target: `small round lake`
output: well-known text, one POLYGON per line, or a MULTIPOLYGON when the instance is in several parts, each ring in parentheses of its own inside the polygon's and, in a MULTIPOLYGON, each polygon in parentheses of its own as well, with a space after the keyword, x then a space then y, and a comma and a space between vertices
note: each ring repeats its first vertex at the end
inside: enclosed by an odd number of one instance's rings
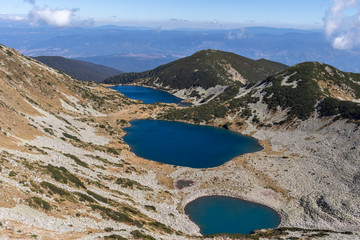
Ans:
POLYGON ((146 87, 139 86, 119 85, 120 86, 111 87, 111 88, 120 92, 129 98, 137 100, 140 100, 147 104, 150 104, 158 102, 169 103, 179 103, 183 100, 173 95, 166 92, 146 87))
POLYGON ((206 235, 220 233, 232 233, 249 234, 257 229, 271 228, 275 228, 279 225, 281 220, 279 214, 274 210, 263 205, 236 198, 221 196, 211 196, 207 197, 201 197, 189 203, 185 208, 185 212, 193 222, 199 226, 201 234, 206 235))
POLYGON ((207 168, 219 166, 233 158, 242 154, 259 151, 263 149, 258 143, 256 139, 239 134, 222 128, 190 124, 179 122, 156 120, 135 120, 130 122, 131 126, 124 129, 127 133, 123 138, 126 143, 129 144, 133 152, 137 155, 141 157, 163 163, 181 166, 185 166, 195 168, 207 168))

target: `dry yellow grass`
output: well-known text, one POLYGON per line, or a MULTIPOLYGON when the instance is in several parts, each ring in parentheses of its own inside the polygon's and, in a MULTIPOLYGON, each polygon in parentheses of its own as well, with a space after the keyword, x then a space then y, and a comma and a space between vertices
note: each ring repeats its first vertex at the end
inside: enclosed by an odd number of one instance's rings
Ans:
POLYGON ((321 89, 327 89, 330 94, 330 96, 328 97, 339 98, 345 100, 352 101, 356 100, 354 92, 347 91, 334 84, 333 81, 323 81, 319 80, 321 81, 317 81, 318 84, 321 89))

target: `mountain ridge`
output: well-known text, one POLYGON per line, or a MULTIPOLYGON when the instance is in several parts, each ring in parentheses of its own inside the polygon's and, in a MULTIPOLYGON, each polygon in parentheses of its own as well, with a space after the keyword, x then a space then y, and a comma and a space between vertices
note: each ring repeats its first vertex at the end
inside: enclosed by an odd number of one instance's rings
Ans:
POLYGON ((79 57, 74 59, 81 60, 98 64, 106 66, 120 70, 124 72, 140 72, 155 68, 160 65, 166 64, 179 58, 180 57, 169 54, 158 54, 154 53, 150 54, 133 54, 129 53, 127 54, 121 54, 101 56, 79 57))
POLYGON ((279 106, 285 108, 290 107, 292 114, 301 119, 305 119, 309 117, 311 113, 315 111, 318 101, 325 98, 332 98, 340 100, 345 100, 360 103, 360 74, 349 73, 343 72, 329 65, 317 62, 305 62, 293 66, 271 77, 261 84, 273 85, 265 88, 266 94, 264 97, 264 101, 273 109, 279 106))
POLYGON ((164 90, 172 89, 170 92, 176 96, 184 98, 187 97, 197 98, 197 104, 206 102, 220 94, 228 87, 235 82, 240 86, 250 85, 255 83, 264 79, 269 75, 286 68, 286 65, 263 59, 257 60, 252 60, 233 53, 216 50, 202 50, 188 57, 180 59, 158 67, 152 70, 140 73, 128 73, 111 77, 103 81, 103 83, 112 84, 141 82, 142 85, 154 87, 164 90), (212 94, 200 94, 209 90, 211 88, 212 94))
MULTIPOLYGON (((316 62, 303 62, 290 67, 274 62, 262 59, 252 60, 230 53, 214 50, 205 50, 198 52, 191 56, 158 67, 152 70, 140 73, 127 73, 109 78, 103 82, 112 84, 121 83, 148 86, 169 92, 196 105, 200 105, 208 103, 210 107, 206 106, 172 112, 168 117, 172 119, 181 119, 180 115, 185 115, 187 120, 191 119, 197 111, 201 112, 205 121, 221 116, 234 110, 235 106, 258 102, 254 101, 261 96, 260 102, 266 104, 269 111, 274 111, 278 108, 288 111, 288 117, 282 120, 288 122, 295 118, 305 120, 316 111, 322 116, 329 116, 336 112, 343 117, 358 119, 360 98, 360 74, 345 72, 339 70, 327 64, 316 62), (258 91, 260 87, 261 91, 255 99, 246 94, 252 91, 258 91), (246 102, 235 100, 241 96, 247 98, 246 102), (343 101, 348 101, 348 107, 344 107, 343 101), (336 108, 335 112, 330 110, 331 106, 336 108), (224 106, 225 101, 230 105, 224 106), (274 66, 274 70, 268 70, 274 66)), ((197 121, 201 121, 201 116, 196 113, 197 121)))
MULTIPOLYGON (((168 64, 162 65, 152 70, 139 73, 126 73, 108 78, 104 83, 118 84, 119 83, 145 86, 163 90, 192 103, 197 106, 209 103, 209 106, 176 110, 166 117, 181 120, 180 114, 186 116, 185 120, 190 120, 196 114, 196 122, 201 121, 201 115, 206 122, 212 119, 234 111, 234 108, 258 102, 265 104, 269 111, 274 111, 278 108, 283 110, 287 109, 289 116, 283 120, 288 122, 294 119, 307 120, 315 111, 322 116, 329 116, 335 112, 349 119, 353 118, 357 121, 360 101, 360 74, 341 71, 330 65, 318 62, 303 62, 290 67, 274 62, 262 59, 252 60, 233 54, 216 50, 205 50, 196 53, 192 56, 177 60, 168 64), (329 111, 330 106, 336 107, 336 111, 329 111), (344 107, 343 101, 347 102, 348 107, 344 107), (257 97, 250 97, 258 91, 257 97), (273 70, 268 70, 273 66, 276 66, 273 70), (201 114, 196 113, 198 110, 201 114)), ((244 108, 247 113, 249 108, 244 108)))
POLYGON ((122 73, 121 71, 109 67, 80 60, 70 59, 58 56, 39 56, 33 58, 56 69, 58 69, 74 77, 79 80, 84 81, 92 81, 99 82, 108 77, 122 73))

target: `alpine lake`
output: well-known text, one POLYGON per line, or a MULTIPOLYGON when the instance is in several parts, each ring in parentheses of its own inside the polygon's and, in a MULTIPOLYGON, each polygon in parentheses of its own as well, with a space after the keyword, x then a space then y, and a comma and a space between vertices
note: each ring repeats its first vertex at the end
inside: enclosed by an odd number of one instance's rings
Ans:
MULTIPOLYGON (((248 153, 259 151, 263 149, 256 139, 239 134, 222 128, 184 123, 180 122, 157 120, 133 120, 130 127, 125 128, 126 134, 123 139, 131 148, 134 153, 139 156, 150 160, 173 165, 194 168, 210 168, 219 166, 237 156, 248 153)), ((249 234, 257 229, 270 228, 276 228, 281 221, 280 216, 276 211, 266 206, 236 198, 224 196, 207 196, 198 198, 186 205, 185 212, 193 222, 199 226, 200 232, 204 235, 220 233, 232 233, 249 234)), ((146 103, 164 102, 165 103, 180 103, 181 99, 165 92, 144 87, 136 86, 119 86, 111 88, 119 91, 130 98, 140 100, 146 103)))
POLYGON ((143 103, 150 104, 158 102, 169 103, 179 103, 183 100, 175 96, 164 91, 162 91, 146 87, 127 85, 120 85, 118 86, 111 87, 111 88, 120 92, 129 98, 143 101, 143 103))

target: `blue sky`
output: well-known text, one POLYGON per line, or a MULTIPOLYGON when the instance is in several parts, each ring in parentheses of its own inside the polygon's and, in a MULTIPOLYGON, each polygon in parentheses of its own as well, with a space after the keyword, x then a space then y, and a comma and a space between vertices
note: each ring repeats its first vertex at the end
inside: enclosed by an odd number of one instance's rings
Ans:
POLYGON ((1 6, 0 11, 1 17, 19 21, 28 21, 34 25, 42 23, 63 27, 69 25, 73 22, 85 22, 97 25, 107 24, 156 26, 171 27, 179 27, 184 26, 221 28, 241 26, 262 26, 308 28, 321 28, 324 24, 323 19, 331 4, 331 0, 0 0, 1 6))

